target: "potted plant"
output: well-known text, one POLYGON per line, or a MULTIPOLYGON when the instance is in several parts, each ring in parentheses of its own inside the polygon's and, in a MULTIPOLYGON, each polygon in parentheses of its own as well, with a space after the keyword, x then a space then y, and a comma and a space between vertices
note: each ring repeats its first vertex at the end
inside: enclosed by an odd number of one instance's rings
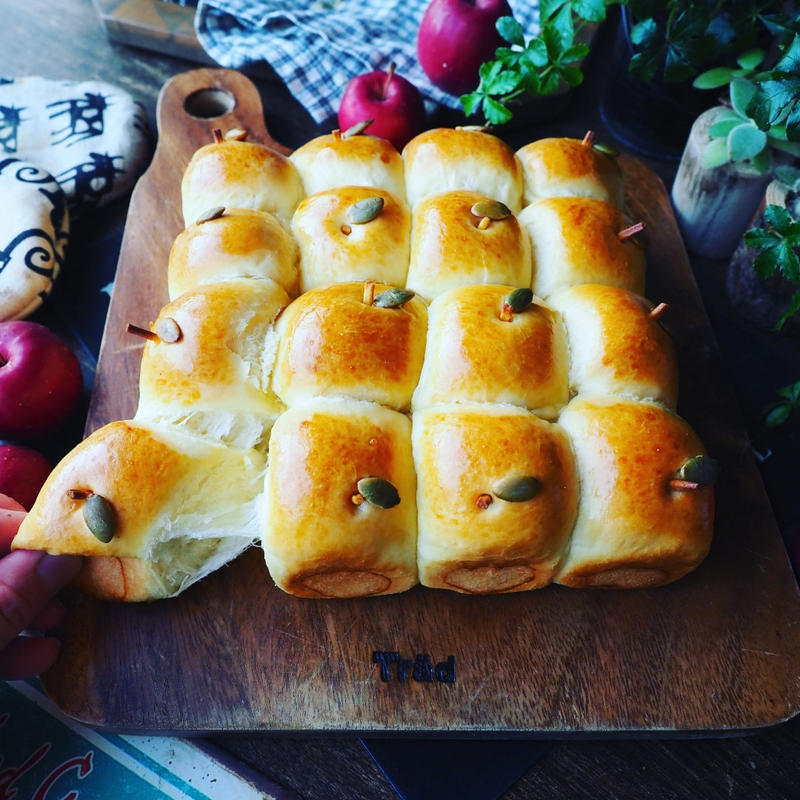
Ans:
POLYGON ((672 189, 673 204, 687 247, 695 253, 710 258, 726 258, 730 256, 759 205, 776 168, 800 157, 800 35, 795 35, 790 45, 780 52, 778 60, 771 69, 761 69, 765 57, 763 50, 750 50, 740 56, 736 67, 716 67, 699 76, 694 83, 697 87, 718 89, 727 85, 727 95, 723 102, 702 113, 692 126, 672 189))
POLYGON ((550 111, 563 109, 566 92, 583 81, 582 63, 590 51, 589 43, 598 25, 606 19, 607 7, 620 0, 551 0, 540 3, 540 30, 537 36, 528 37, 519 22, 511 16, 501 17, 496 24, 497 30, 508 46, 497 48, 494 59, 482 64, 479 71, 480 83, 476 90, 460 97, 466 116, 481 115, 491 126, 508 124, 526 99, 550 98, 550 111))
POLYGON ((679 158, 689 130, 695 118, 713 103, 713 98, 697 90, 689 81, 711 66, 732 66, 735 55, 790 35, 800 16, 784 11, 784 3, 777 0, 743 0, 733 3, 720 0, 627 0, 622 11, 613 53, 617 61, 610 67, 606 88, 601 99, 601 115, 609 131, 630 149, 654 158, 679 158))

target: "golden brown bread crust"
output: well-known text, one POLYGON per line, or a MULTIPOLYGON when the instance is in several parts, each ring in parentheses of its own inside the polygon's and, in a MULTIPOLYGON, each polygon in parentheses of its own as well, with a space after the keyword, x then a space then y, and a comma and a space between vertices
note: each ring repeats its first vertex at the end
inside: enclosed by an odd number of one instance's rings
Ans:
POLYGON ((470 191, 452 191, 431 196, 418 204, 413 212, 410 261, 406 286, 429 300, 443 292, 456 287, 479 283, 490 283, 523 287, 531 286, 531 251, 527 233, 514 215, 490 221, 486 227, 481 226, 481 218, 470 211, 476 203, 490 199, 485 195, 470 191))
POLYGON ((516 152, 524 177, 524 205, 549 197, 581 196, 594 198, 614 204, 619 209, 624 208, 624 186, 621 170, 613 157, 600 152, 576 139, 552 137, 538 140, 525 145, 516 152))
POLYGON ((226 417, 225 426, 231 427, 233 439, 220 435, 222 439, 244 446, 253 446, 257 441, 234 441, 238 434, 234 416, 249 415, 248 430, 260 420, 264 433, 284 407, 269 386, 277 340, 273 324, 280 311, 290 303, 284 290, 272 281, 243 279, 205 285, 184 294, 164 307, 152 328, 157 330, 159 321, 169 317, 179 325, 182 335, 178 342, 146 341, 140 371, 140 395, 137 419, 179 421, 192 414, 207 415, 194 421, 204 429, 215 429, 213 414, 226 417))
POLYGON ((519 216, 519 222, 530 235, 533 265, 533 288, 536 293, 545 298, 561 288, 588 283, 597 283, 621 287, 641 295, 645 287, 645 252, 634 236, 621 241, 617 234, 628 226, 628 221, 615 207, 604 201, 579 197, 560 197, 541 200, 526 207, 519 216))
POLYGON ((421 584, 468 593, 520 591, 544 586, 551 580, 569 536, 575 516, 577 497, 577 483, 570 444, 563 430, 521 409, 491 405, 447 404, 414 413, 413 444, 418 483, 418 561, 421 584), (509 477, 537 477, 543 486, 537 497, 523 502, 510 502, 491 496, 501 482, 509 477), (492 498, 487 507, 482 507, 481 496, 492 498))
POLYGON ((286 225, 304 194, 302 182, 293 164, 285 156, 259 143, 233 140, 207 144, 195 151, 183 175, 181 189, 184 223, 187 227, 210 209, 216 207, 255 209, 272 213, 286 225))
POLYGON ((384 190, 358 186, 345 186, 311 195, 300 204, 292 220, 291 227, 299 245, 301 256, 301 291, 339 282, 373 280, 396 286, 404 286, 407 276, 411 215, 405 203, 384 190), (384 204, 377 217, 363 224, 352 224, 349 219, 348 210, 353 204, 374 196, 382 197, 384 204))
POLYGON ((414 410, 438 403, 469 401, 519 405, 547 418, 554 418, 568 401, 567 354, 563 329, 559 316, 541 302, 535 302, 523 312, 514 314, 510 320, 500 319, 504 301, 515 287, 494 285, 472 285, 451 290, 438 296, 429 307, 428 339, 423 370, 413 401, 414 410))
POLYGON ((226 209, 222 216, 200 223, 192 224, 176 238, 170 251, 168 267, 168 285, 170 301, 202 284, 239 278, 270 278, 284 288, 290 296, 296 296, 299 288, 299 250, 293 238, 274 216, 266 212, 247 209, 226 209))
POLYGON ((656 405, 600 395, 576 396, 558 419, 571 438, 575 452, 581 487, 578 515, 566 555, 554 582, 574 587, 599 586, 629 588, 660 585, 674 581, 697 567, 709 552, 714 516, 714 490, 710 487, 681 491, 670 489, 669 482, 688 458, 705 453, 702 443, 684 420, 656 405))
POLYGON ((115 421, 97 430, 70 452, 54 469, 14 539, 13 548, 42 550, 54 554, 72 554, 89 556, 78 582, 87 592, 103 598, 139 601, 172 596, 242 552, 257 536, 256 507, 262 484, 266 458, 254 451, 240 451, 138 422, 115 421), (84 517, 85 498, 70 495, 75 489, 103 496, 114 509, 117 521, 111 541, 103 542, 91 532, 84 517))
POLYGON ((340 133, 333 133, 314 138, 293 152, 289 158, 298 170, 307 195, 342 186, 351 185, 379 188, 391 193, 399 200, 405 201, 405 186, 403 161, 399 153, 389 141, 366 134, 343 138, 340 133))
MULTIPOLYGON (((423 302, 415 297, 397 308, 384 308, 364 303, 364 283, 343 283, 306 292, 286 309, 278 322, 279 344, 273 383, 275 392, 288 406, 316 395, 339 395, 380 403, 401 411, 408 408, 421 371, 426 341, 427 311, 423 302)), ((376 296, 390 287, 378 283, 374 289, 376 296)))
POLYGON ((266 488, 262 542, 269 571, 280 589, 302 597, 345 597, 392 593, 406 590, 417 582, 415 545, 416 533, 415 479, 410 440, 410 422, 406 416, 372 404, 330 399, 320 400, 287 411, 277 421, 272 430, 266 488), (392 508, 378 508, 367 502, 353 503, 361 477, 379 477, 391 482, 399 492, 400 503, 392 508))
POLYGON ((636 399, 650 399, 661 403, 674 410, 677 402, 679 375, 678 361, 672 341, 656 319, 648 316, 654 305, 644 298, 620 288, 594 284, 585 284, 565 289, 551 296, 548 301, 563 317, 570 348, 570 390, 574 393, 600 393, 617 394, 636 399))
POLYGON ((405 169, 406 194, 412 210, 420 202, 434 194, 460 190, 474 191, 500 201, 517 214, 522 204, 522 171, 519 161, 506 143, 491 134, 468 128, 437 128, 420 133, 407 144, 402 153, 405 169))

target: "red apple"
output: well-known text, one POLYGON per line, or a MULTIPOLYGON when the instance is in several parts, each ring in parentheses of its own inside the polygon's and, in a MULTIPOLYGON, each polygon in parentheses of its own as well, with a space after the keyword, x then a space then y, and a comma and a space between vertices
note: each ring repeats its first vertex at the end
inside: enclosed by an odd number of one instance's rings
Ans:
POLYGON ((66 421, 79 402, 83 389, 80 365, 74 353, 61 339, 43 325, 27 321, 0 322, 0 437, 28 439, 37 439, 54 432, 66 421))
POLYGON ((30 510, 41 487, 51 471, 51 465, 44 456, 37 451, 24 446, 12 444, 1 444, 0 449, 0 492, 12 498, 22 505, 26 510, 30 510))
POLYGON ((356 124, 369 119, 374 120, 367 130, 369 134, 389 140, 398 150, 402 150, 406 143, 423 129, 425 122, 424 102, 418 89, 406 79, 396 74, 393 63, 387 72, 376 71, 360 75, 352 79, 345 88, 338 114, 338 125, 344 131, 356 124))
POLYGON ((418 34, 417 45, 419 63, 433 84, 451 94, 460 95, 475 90, 479 83, 479 68, 482 63, 493 58, 496 49, 506 44, 495 28, 495 24, 500 17, 513 15, 507 0, 432 0, 422 18, 418 34))

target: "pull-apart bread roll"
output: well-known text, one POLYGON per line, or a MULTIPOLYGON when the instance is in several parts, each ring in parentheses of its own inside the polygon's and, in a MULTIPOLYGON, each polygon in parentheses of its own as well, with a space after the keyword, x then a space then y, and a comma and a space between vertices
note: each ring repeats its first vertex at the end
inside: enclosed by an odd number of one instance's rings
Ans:
POLYGON ((493 285, 475 285, 453 289, 438 296, 429 307, 428 338, 423 371, 412 402, 415 410, 439 403, 472 401, 522 406, 542 417, 553 418, 568 401, 567 354, 563 327, 557 313, 531 297, 530 289, 520 304, 516 299, 522 293, 512 287, 493 285))
POLYGON ((472 284, 489 283, 524 287, 531 286, 531 251, 527 233, 508 207, 490 197, 471 191, 454 191, 434 195, 419 203, 413 211, 410 260, 406 286, 429 300, 448 289, 472 284))
POLYGON ((674 410, 677 402, 679 371, 677 359, 672 340, 659 323, 652 302, 621 288, 594 284, 585 284, 559 291, 548 299, 548 303, 562 314, 566 330, 570 352, 569 382, 571 394, 602 393, 622 395, 634 399, 650 399, 661 403, 674 410))
POLYGON ((258 537, 257 500, 263 490, 264 456, 254 451, 241 451, 165 429, 121 420, 102 427, 77 446, 53 470, 13 542, 13 548, 44 550, 52 554, 76 554, 90 557, 79 581, 83 588, 101 598, 135 601, 173 596, 238 555, 258 537))
POLYGON ((266 212, 246 209, 229 209, 219 208, 205 219, 191 225, 176 238, 170 251, 168 267, 168 287, 170 300, 200 285, 239 278, 269 278, 283 287, 290 296, 296 296, 299 289, 299 251, 295 240, 274 216, 266 212))
POLYGON ((692 471, 707 472, 703 445, 686 422, 660 406, 601 395, 580 395, 571 402, 558 420, 570 436, 575 450, 581 488, 578 516, 566 556, 554 581, 573 587, 608 587, 631 588, 663 585, 682 577, 700 564, 710 549, 714 512, 714 492, 704 479, 692 484, 692 471), (681 487, 681 476, 689 478, 689 488, 681 487), (685 473, 692 466, 700 468, 685 473))
POLYGON ((283 155, 261 144, 233 139, 211 143, 200 148, 193 155, 183 175, 181 189, 184 224, 188 226, 212 209, 218 207, 252 209, 266 211, 275 215, 284 225, 288 224, 295 209, 304 195, 302 181, 293 164, 283 155))
POLYGON ((305 292, 313 288, 339 282, 366 280, 401 286, 405 285, 408 268, 411 217, 406 203, 384 190, 359 186, 345 186, 311 195, 302 202, 295 213, 291 223, 292 231, 299 245, 301 256, 301 290, 305 292))
POLYGON ((375 402, 403 411, 409 408, 412 394, 418 382, 425 352, 427 311, 424 303, 409 292, 381 284, 345 283, 309 291, 293 302, 282 315, 278 323, 279 344, 273 383, 276 394, 289 406, 317 395, 337 395, 375 402))
POLYGON ((360 186, 377 188, 387 191, 399 199, 405 200, 405 185, 403 160, 399 153, 389 141, 368 135, 349 135, 337 131, 313 139, 294 151, 289 157, 300 175, 307 195, 343 186, 360 186))
POLYGON ((286 592, 305 597, 354 597, 402 592, 417 583, 415 479, 408 416, 376 405, 347 400, 323 399, 285 412, 276 423, 271 433, 262 540, 267 566, 276 584, 286 592))
POLYGON ((162 309, 152 328, 154 335, 145 345, 140 370, 140 395, 136 418, 184 426, 192 432, 242 447, 266 446, 266 434, 283 407, 269 384, 278 344, 274 323, 280 311, 290 303, 284 290, 272 281, 243 279, 206 285, 183 294, 162 309))
POLYGON ((533 290, 544 299, 559 289, 586 283, 598 283, 621 287, 641 295, 645 288, 645 259, 644 250, 635 237, 626 235, 628 223, 623 215, 613 206, 601 200, 577 197, 559 197, 538 201, 526 207, 519 216, 519 222, 527 231, 530 237, 533 260, 533 290))
POLYGON ((578 488, 569 440, 558 425, 548 423, 523 410, 493 405, 452 404, 430 408, 413 414, 413 447, 418 480, 418 564, 421 584, 468 593, 510 592, 537 588, 549 584, 560 560, 574 521, 578 488))
POLYGON ((553 137, 532 142, 519 149, 516 154, 522 169, 524 181, 524 204, 527 205, 543 198, 573 196, 590 197, 611 203, 620 209, 624 208, 624 185, 621 170, 613 157, 598 150, 587 140, 553 137))
POLYGON ((512 150, 500 139, 482 131, 465 128, 438 128, 421 133, 410 141, 403 150, 407 199, 412 209, 423 200, 435 194, 459 190, 474 191, 501 202, 516 214, 522 206, 522 168, 512 150))

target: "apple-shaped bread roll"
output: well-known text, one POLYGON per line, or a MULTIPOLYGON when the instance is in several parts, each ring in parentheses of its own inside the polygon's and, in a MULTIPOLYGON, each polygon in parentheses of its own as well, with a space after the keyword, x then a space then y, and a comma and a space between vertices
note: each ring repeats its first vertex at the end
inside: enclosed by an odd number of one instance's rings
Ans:
POLYGON ((373 404, 341 399, 322 399, 286 411, 275 423, 270 440, 262 540, 267 565, 274 582, 285 591, 302 597, 354 597, 402 592, 417 583, 415 477, 411 448, 411 425, 407 416, 373 404))
POLYGON ((414 412, 412 438, 418 482, 418 567, 422 585, 478 594, 536 589, 549 583, 560 561, 575 518, 578 488, 569 440, 558 425, 549 423, 522 409, 482 404, 448 404, 414 412))
POLYGON ((300 175, 307 195, 343 186, 360 186, 378 188, 386 191, 405 203, 404 163, 400 154, 388 140, 368 135, 352 135, 336 131, 331 134, 316 137, 294 151, 289 157, 300 175))
POLYGON ((496 285, 474 285, 454 289, 439 295, 429 306, 428 338, 422 374, 413 399, 414 410, 439 403, 469 401, 519 405, 545 418, 554 418, 569 399, 567 378, 568 360, 563 326, 558 314, 534 298, 530 290, 496 285))
POLYGON ((448 289, 472 284, 487 283, 526 287, 531 285, 531 251, 527 233, 507 206, 487 196, 470 191, 453 191, 434 195, 419 203, 413 212, 410 260, 406 286, 430 300, 448 289))
POLYGON ((677 580, 698 566, 709 552, 713 529, 714 491, 708 483, 713 481, 713 462, 706 456, 704 446, 686 422, 660 406, 604 395, 579 395, 562 412, 559 422, 570 436, 574 447, 581 488, 578 515, 569 546, 554 582, 574 587, 610 587, 629 588, 658 586, 677 580), (687 488, 673 483, 685 477, 687 488))
POLYGON ((171 301, 183 293, 203 284, 240 278, 270 278, 283 287, 290 296, 296 296, 299 289, 299 251, 295 240, 274 216, 266 212, 247 209, 226 209, 220 207, 206 218, 191 225, 175 239, 170 252, 168 266, 168 293, 171 301))
POLYGON ((624 185, 621 171, 614 157, 595 148, 589 139, 582 141, 577 139, 552 137, 538 140, 525 145, 516 152, 522 170, 524 182, 524 205, 549 197, 580 196, 594 198, 611 203, 621 210, 624 206, 624 185))
POLYGON ((302 202, 295 213, 291 223, 292 231, 299 245, 301 255, 300 270, 302 291, 338 282, 357 281, 377 281, 396 286, 404 286, 408 269, 411 216, 406 204, 385 190, 359 186, 344 186, 311 195, 302 202))
POLYGON ((279 345, 272 385, 277 395, 289 406, 314 396, 335 395, 379 403, 401 411, 407 410, 419 378, 425 352, 427 311, 424 303, 410 292, 381 284, 363 283, 344 283, 307 291, 289 306, 278 321, 279 345))
POLYGON ((98 429, 69 453, 53 470, 14 539, 13 548, 44 550, 52 554, 73 554, 89 556, 79 584, 91 593, 103 598, 136 601, 173 596, 237 556, 258 536, 257 507, 263 488, 264 454, 231 448, 169 429, 120 420, 98 429))
POLYGON ((466 128, 437 128, 420 133, 407 144, 402 153, 405 169, 406 192, 409 204, 413 210, 418 203, 435 194, 459 190, 474 191, 502 202, 515 214, 520 210, 522 203, 522 169, 513 151, 501 139, 479 130, 466 128))
POLYGON ((571 197, 560 197, 541 200, 526 207, 519 215, 519 222, 530 236, 533 266, 533 290, 540 296, 546 298, 559 289, 586 283, 598 283, 622 287, 641 295, 645 288, 645 259, 644 250, 635 237, 626 235, 628 223, 620 211, 609 203, 591 198, 571 197))
POLYGON ((634 399, 650 399, 661 403, 674 410, 677 402, 679 375, 677 356, 671 339, 658 322, 653 305, 649 300, 617 287, 594 284, 584 284, 562 290, 550 296, 548 303, 560 312, 564 321, 570 351, 569 380, 571 394, 592 393, 618 394, 634 399))
POLYGON ((262 210, 273 214, 286 226, 304 194, 303 185, 297 170, 288 158, 262 144, 232 139, 226 139, 203 146, 194 153, 184 173, 181 185, 182 207, 185 227, 193 223, 212 209, 219 207, 262 210))
POLYGON ((270 378, 278 343, 274 322, 280 311, 290 303, 284 290, 272 281, 242 279, 205 285, 182 295, 164 307, 153 325, 150 340, 146 342, 141 362, 139 403, 135 419, 182 425, 192 432, 240 447, 266 445, 266 434, 283 407, 271 388, 270 378))

